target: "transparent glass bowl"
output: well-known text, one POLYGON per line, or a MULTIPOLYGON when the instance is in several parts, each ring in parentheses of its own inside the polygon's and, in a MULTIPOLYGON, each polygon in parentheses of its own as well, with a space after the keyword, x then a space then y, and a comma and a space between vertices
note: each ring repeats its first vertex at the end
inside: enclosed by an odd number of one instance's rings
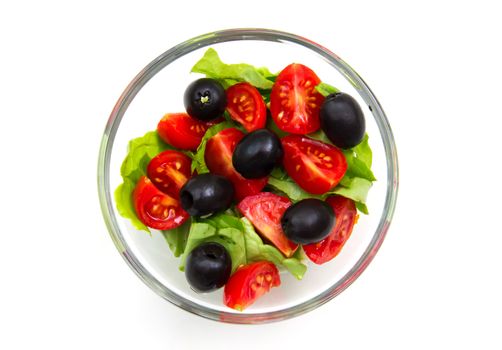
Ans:
POLYGON ((132 80, 118 100, 107 123, 100 148, 98 171, 98 188, 102 211, 110 234, 118 250, 128 264, 141 280, 160 296, 185 310, 210 319, 234 323, 258 323, 286 319, 309 311, 329 301, 348 287, 364 270, 374 257, 385 237, 395 208, 398 184, 398 169, 396 149, 388 120, 375 96, 357 73, 334 53, 310 40, 288 33, 262 29, 235 29, 211 33, 194 38, 171 48, 151 62, 132 80), (373 150, 373 170, 377 179, 369 194, 368 201, 369 215, 361 215, 350 238, 339 255, 330 262, 319 266, 307 261, 308 269, 303 281, 299 281, 285 271, 281 271, 281 286, 272 290, 243 312, 238 312, 224 306, 222 300, 222 290, 207 294, 197 294, 190 289, 183 274, 178 269, 179 259, 174 258, 161 234, 152 230, 152 235, 135 230, 130 223, 118 214, 113 195, 115 188, 121 183, 120 166, 126 154, 128 141, 156 128, 157 123, 164 114, 170 112, 183 112, 183 94, 187 85, 201 75, 190 73, 192 66, 210 46, 215 48, 225 63, 247 63, 257 66, 266 66, 273 72, 277 72, 292 62, 303 63, 315 71, 321 80, 337 87, 357 99, 365 112, 370 144, 373 150))

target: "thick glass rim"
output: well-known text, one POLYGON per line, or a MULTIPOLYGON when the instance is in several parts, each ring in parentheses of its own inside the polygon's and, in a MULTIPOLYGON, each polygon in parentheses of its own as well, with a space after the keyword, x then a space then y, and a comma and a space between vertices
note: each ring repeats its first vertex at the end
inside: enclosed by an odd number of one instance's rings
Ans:
POLYGON ((100 146, 98 164, 98 189, 101 208, 105 222, 112 240, 126 262, 141 280, 161 297, 187 311, 212 320, 242 324, 254 324, 282 320, 297 316, 314 309, 329 301, 342 292, 357 279, 373 259, 382 244, 388 230, 395 208, 398 189, 398 163, 397 152, 391 128, 384 112, 375 96, 363 80, 349 65, 328 49, 308 39, 289 33, 267 29, 249 28, 251 29, 229 29, 201 35, 176 45, 159 56, 146 66, 128 85, 116 103, 107 122, 100 146), (370 243, 356 264, 335 284, 317 296, 300 304, 281 310, 265 313, 247 313, 239 314, 210 309, 182 297, 165 286, 148 271, 131 251, 121 232, 112 207, 112 193, 109 182, 110 160, 114 138, 123 116, 134 97, 151 78, 165 67, 177 59, 199 48, 219 43, 239 40, 249 40, 294 43, 309 49, 316 53, 338 70, 348 79, 371 108, 383 140, 387 166, 387 190, 383 212, 376 231, 370 243))

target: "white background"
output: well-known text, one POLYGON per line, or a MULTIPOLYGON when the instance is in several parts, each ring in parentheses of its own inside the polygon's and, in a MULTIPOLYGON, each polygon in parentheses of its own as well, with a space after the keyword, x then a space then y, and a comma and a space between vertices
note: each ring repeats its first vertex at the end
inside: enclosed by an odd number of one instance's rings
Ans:
POLYGON ((495 1, 410 2, 370 1, 189 1, 180 2, 84 1, 5 1, 0 4, 0 217, 0 349, 199 349, 203 348, 274 349, 345 349, 502 348, 502 255, 500 146, 502 93, 501 18, 495 1), (109 113, 121 92, 138 71, 152 59, 175 44, 202 33, 233 27, 265 27, 292 32, 310 38, 336 52, 362 75, 383 105, 395 134, 400 163, 400 190, 397 209, 387 238, 373 263, 351 287, 332 301, 310 313, 291 320, 259 326, 235 326, 208 321, 179 310, 150 291, 123 262, 108 235, 98 204, 96 179, 98 147, 109 113))

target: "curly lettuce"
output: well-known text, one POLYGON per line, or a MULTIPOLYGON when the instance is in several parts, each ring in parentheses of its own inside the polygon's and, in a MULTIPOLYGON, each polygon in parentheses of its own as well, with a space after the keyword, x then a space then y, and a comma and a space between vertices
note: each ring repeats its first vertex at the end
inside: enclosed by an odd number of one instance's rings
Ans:
POLYGON ((128 145, 128 152, 121 166, 121 174, 123 181, 116 189, 114 194, 117 210, 122 217, 129 219, 134 227, 139 230, 150 231, 138 218, 134 209, 132 194, 137 182, 141 176, 146 175, 147 166, 151 159, 161 152, 173 148, 161 140, 156 131, 150 131, 143 136, 131 140, 128 145))

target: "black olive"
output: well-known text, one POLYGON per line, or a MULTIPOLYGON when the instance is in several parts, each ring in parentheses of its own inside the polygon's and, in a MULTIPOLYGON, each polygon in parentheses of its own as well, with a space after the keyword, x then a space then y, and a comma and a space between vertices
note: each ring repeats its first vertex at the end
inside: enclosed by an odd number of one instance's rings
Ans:
POLYGON ((221 117, 225 110, 227 102, 225 90, 219 82, 210 78, 201 78, 191 83, 187 88, 184 94, 184 105, 188 114, 192 117, 203 121, 207 121, 221 117))
POLYGON ((234 194, 234 188, 231 182, 225 177, 209 173, 205 173, 191 178, 180 190, 180 199, 182 208, 192 216, 203 216, 215 213, 226 209, 230 207, 234 194))
POLYGON ((221 244, 214 242, 206 242, 199 245, 188 254, 185 265, 185 276, 192 289, 198 292, 207 292, 215 290, 225 285, 230 276, 231 272, 232 263, 230 255, 221 244))
POLYGON ((332 143, 337 147, 347 149, 355 146, 361 142, 365 133, 365 119, 362 110, 356 100, 346 93, 336 93, 327 96, 320 108, 320 116, 321 128, 332 143))
POLYGON ((288 239, 299 244, 308 244, 320 241, 328 236, 335 223, 335 216, 332 207, 328 204, 318 199, 311 198, 302 200, 291 206, 285 211, 281 219, 281 225, 284 232, 288 239))
POLYGON ((273 169, 281 160, 283 156, 283 150, 282 145, 278 137, 272 132, 266 129, 259 129, 248 134, 238 143, 233 153, 232 162, 235 169, 244 177, 250 179, 260 178, 269 175, 273 169))

